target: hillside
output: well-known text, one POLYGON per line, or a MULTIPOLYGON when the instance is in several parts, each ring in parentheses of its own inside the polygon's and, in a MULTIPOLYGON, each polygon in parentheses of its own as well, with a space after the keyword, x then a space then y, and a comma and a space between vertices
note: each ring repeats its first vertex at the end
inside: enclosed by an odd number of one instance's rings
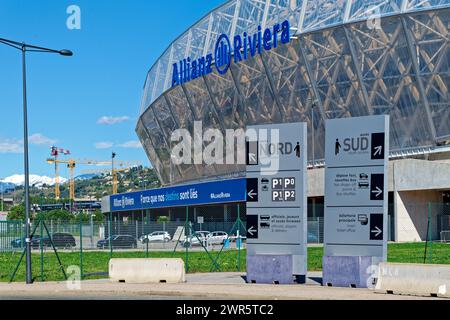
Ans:
MULTIPOLYGON (((83 175, 75 178, 75 195, 76 199, 87 199, 98 200, 102 197, 112 193, 112 176, 109 174, 89 175, 83 175)), ((118 193, 127 192, 148 188, 156 188, 160 186, 159 181, 153 169, 140 166, 131 168, 127 171, 119 173, 118 193)), ((54 199, 54 187, 47 184, 43 184, 40 186, 30 185, 30 197, 54 199)), ((5 193, 5 197, 11 197, 18 202, 23 198, 24 189, 22 185, 17 185, 12 192, 5 193)), ((61 198, 69 198, 69 188, 68 181, 60 185, 61 198)))

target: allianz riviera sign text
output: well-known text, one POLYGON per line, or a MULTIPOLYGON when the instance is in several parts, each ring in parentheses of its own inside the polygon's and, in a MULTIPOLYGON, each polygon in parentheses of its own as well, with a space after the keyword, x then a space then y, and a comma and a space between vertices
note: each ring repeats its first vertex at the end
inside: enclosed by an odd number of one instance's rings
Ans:
POLYGON ((173 64, 172 87, 178 85, 185 83, 213 72, 213 61, 219 74, 225 74, 228 70, 231 64, 232 56, 234 57, 234 63, 238 63, 263 52, 277 47, 279 41, 283 44, 289 43, 290 39, 290 25, 288 19, 280 24, 275 24, 272 28, 268 28, 263 31, 259 25, 256 33, 252 35, 248 35, 246 31, 242 35, 235 35, 233 41, 233 48, 229 38, 225 33, 219 36, 215 46, 214 57, 211 53, 192 61, 189 57, 173 64))

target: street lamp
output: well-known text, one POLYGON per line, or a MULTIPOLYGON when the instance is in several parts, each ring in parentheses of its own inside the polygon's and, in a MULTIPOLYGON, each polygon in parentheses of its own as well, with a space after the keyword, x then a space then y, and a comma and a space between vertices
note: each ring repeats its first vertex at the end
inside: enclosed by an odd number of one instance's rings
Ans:
POLYGON ((31 258, 30 231, 31 220, 30 222, 29 185, 29 168, 28 145, 28 131, 27 108, 26 74, 26 52, 32 52, 55 53, 64 56, 71 56, 73 55, 72 51, 64 49, 62 50, 57 50, 31 45, 2 38, 0 38, 0 43, 4 44, 19 50, 22 52, 22 66, 23 88, 23 116, 24 126, 23 130, 24 138, 24 153, 25 189, 25 214, 26 222, 25 220, 26 229, 25 227, 26 241, 26 284, 32 284, 31 258))
POLYGON ((314 99, 310 97, 306 99, 308 100, 307 101, 311 103, 311 135, 312 133, 311 139, 312 145, 311 143, 312 151, 312 167, 314 170, 315 164, 315 118, 314 114, 315 110, 314 110, 317 105, 317 99, 314 99))
MULTIPOLYGON (((0 211, 2 211, 3 213, 4 209, 4 187, 5 187, 3 183, 1 186, 1 207, 0 211)), ((1 182, 2 182, 1 178, 0 181, 1 182)))
POLYGON ((112 194, 115 194, 115 177, 114 160, 115 156, 116 158, 116 153, 113 151, 111 155, 111 169, 112 167, 111 171, 112 183, 113 190, 112 194))

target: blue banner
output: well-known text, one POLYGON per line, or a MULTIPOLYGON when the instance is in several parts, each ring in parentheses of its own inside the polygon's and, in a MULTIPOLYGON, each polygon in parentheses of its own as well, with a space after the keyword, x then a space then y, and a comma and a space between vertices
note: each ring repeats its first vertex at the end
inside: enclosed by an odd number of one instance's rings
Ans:
POLYGON ((203 205, 219 203, 240 202, 246 201, 246 178, 236 179, 210 182, 188 185, 146 190, 122 194, 110 195, 110 207, 112 212, 158 208, 182 206, 203 205))

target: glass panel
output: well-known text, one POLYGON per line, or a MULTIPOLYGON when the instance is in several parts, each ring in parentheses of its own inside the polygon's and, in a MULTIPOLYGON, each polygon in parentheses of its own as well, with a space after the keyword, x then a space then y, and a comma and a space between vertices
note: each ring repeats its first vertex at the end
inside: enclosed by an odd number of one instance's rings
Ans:
POLYGON ((408 7, 408 11, 418 9, 424 9, 432 7, 439 7, 446 6, 450 5, 450 0, 409 0, 408 7))
POLYGON ((358 60, 362 62, 362 73, 373 114, 390 114, 391 139, 390 144, 391 150, 421 146, 426 146, 432 144, 432 140, 427 123, 427 119, 423 102, 420 96, 405 36, 401 21, 398 16, 383 19, 381 29, 368 29, 365 23, 355 24, 352 28, 353 40, 357 48, 358 60))
POLYGON ((270 90, 269 82, 267 78, 261 58, 259 55, 255 55, 255 57, 247 59, 244 63, 232 64, 231 69, 240 88, 240 91, 243 97, 247 115, 247 125, 252 124, 275 123, 280 123, 282 119, 280 111, 273 98, 273 94, 270 90))
POLYGON ((170 181, 170 179, 174 174, 173 170, 169 173, 170 163, 170 151, 167 145, 162 132, 160 130, 156 121, 154 117, 153 111, 149 108, 141 117, 141 121, 145 127, 148 134, 155 149, 156 154, 162 163, 163 169, 162 176, 164 176, 164 181, 170 181))
POLYGON ((304 37, 304 44, 308 62, 311 66, 322 102, 324 110, 328 118, 336 118, 367 115, 367 108, 356 72, 346 36, 343 28, 339 27, 331 30, 315 33, 304 37))
POLYGON ((245 110, 236 88, 230 72, 225 75, 220 75, 216 73, 208 75, 205 79, 211 90, 212 98, 214 99, 217 106, 217 112, 219 116, 223 121, 225 128, 232 129, 241 128, 245 128, 245 110))
POLYGON ((344 11, 346 4, 346 0, 315 1, 308 0, 307 5, 305 16, 304 18, 302 31, 304 32, 318 29, 322 27, 329 26, 341 23, 343 21, 344 11))
POLYGON ((165 174, 164 168, 162 163, 155 151, 155 149, 141 121, 139 121, 136 128, 136 132, 152 165, 155 169, 159 179, 163 184, 168 182, 167 176, 165 174))
POLYGON ((425 92, 431 111, 433 121, 436 131, 437 138, 450 136, 450 97, 448 87, 450 83, 450 73, 449 30, 446 26, 450 26, 450 10, 441 10, 434 12, 417 14, 407 19, 408 23, 408 29, 412 31, 415 44, 415 50, 418 54, 420 72, 424 86, 425 92))
POLYGON ((308 127, 308 156, 309 160, 316 160, 324 158, 324 122, 320 113, 318 104, 311 88, 311 84, 306 67, 303 61, 300 57, 299 40, 294 40, 290 45, 282 46, 264 55, 272 74, 274 81, 276 93, 282 107, 284 118, 284 122, 306 122, 308 127), (314 118, 314 132, 311 126, 314 118), (313 135, 315 141, 313 145, 312 140, 313 135))
POLYGON ((384 0, 352 0, 352 5, 351 7, 349 21, 353 21, 357 20, 374 18, 376 16, 395 13, 399 13, 400 11, 401 4, 403 0, 392 0, 388 1, 384 0))

